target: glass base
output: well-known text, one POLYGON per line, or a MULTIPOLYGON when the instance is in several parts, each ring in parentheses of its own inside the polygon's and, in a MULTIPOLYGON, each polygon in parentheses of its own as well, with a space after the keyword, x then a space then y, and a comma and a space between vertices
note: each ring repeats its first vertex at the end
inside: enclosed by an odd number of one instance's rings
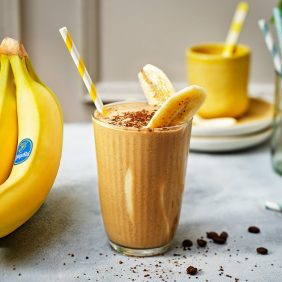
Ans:
POLYGON ((113 249, 118 252, 124 255, 130 256, 141 257, 146 257, 159 255, 163 254, 169 250, 170 244, 165 245, 157 248, 145 249, 137 249, 125 247, 118 245, 110 241, 109 242, 110 244, 113 249))

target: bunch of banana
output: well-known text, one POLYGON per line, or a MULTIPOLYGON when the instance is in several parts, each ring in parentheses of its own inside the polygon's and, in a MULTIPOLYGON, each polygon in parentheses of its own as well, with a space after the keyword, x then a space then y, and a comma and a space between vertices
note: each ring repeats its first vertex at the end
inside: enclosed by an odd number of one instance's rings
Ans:
POLYGON ((9 234, 28 220, 41 206, 50 190, 56 177, 61 157, 63 133, 63 120, 60 106, 55 96, 50 89, 41 83, 30 62, 27 54, 22 44, 10 38, 5 38, 0 45, 1 66, 0 79, 0 132, 1 144, 7 144, 5 150, 1 145, 0 152, 0 238, 9 234))
POLYGON ((206 98, 206 91, 201 87, 193 85, 185 88, 175 93, 173 86, 169 79, 161 70, 154 66, 150 65, 145 65, 138 75, 140 83, 149 104, 156 105, 160 105, 159 109, 155 113, 147 126, 149 128, 158 128, 177 125, 190 121, 199 109, 206 98))

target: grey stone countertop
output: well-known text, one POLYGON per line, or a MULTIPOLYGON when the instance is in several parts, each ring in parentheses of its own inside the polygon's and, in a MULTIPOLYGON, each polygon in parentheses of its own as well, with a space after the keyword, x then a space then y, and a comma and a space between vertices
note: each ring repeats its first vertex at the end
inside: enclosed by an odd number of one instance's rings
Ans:
POLYGON ((115 253, 108 245, 100 214, 98 198, 96 165, 92 126, 88 124, 65 125, 64 148, 60 170, 54 186, 45 203, 35 216, 12 234, 0 240, 0 281, 163 281, 235 281, 235 277, 242 281, 282 281, 282 214, 263 209, 264 200, 282 200, 282 179, 271 170, 268 144, 245 151, 229 154, 212 154, 190 153, 188 172, 180 222, 171 250, 163 256, 144 258, 131 258, 115 253), (197 248, 196 239, 206 235, 207 231, 223 231, 225 230, 230 234, 226 244, 218 245, 208 241, 207 248, 197 248), (201 269, 197 277, 188 275, 185 270, 190 264, 201 269), (182 241, 188 238, 195 242, 190 250, 182 250, 181 245, 182 241), (261 234, 249 234, 246 229, 251 225, 257 225, 261 230, 261 234), (264 256, 256 253, 256 248, 261 246, 268 248, 269 254, 264 256), (222 275, 219 270, 222 265, 224 270, 222 275))

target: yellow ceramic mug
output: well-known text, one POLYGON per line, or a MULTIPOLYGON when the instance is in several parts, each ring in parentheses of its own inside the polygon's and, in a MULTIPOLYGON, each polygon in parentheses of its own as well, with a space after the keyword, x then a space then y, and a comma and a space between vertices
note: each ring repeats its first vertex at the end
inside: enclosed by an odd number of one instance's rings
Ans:
POLYGON ((249 104, 248 93, 249 68, 250 62, 250 49, 246 46, 242 45, 238 45, 234 54, 230 57, 225 57, 222 55, 224 44, 216 43, 195 46, 186 50, 188 73, 188 81, 190 85, 193 84, 199 85, 207 89, 208 94, 207 98, 199 112, 200 115, 205 118, 228 117, 241 117, 248 109, 249 104))

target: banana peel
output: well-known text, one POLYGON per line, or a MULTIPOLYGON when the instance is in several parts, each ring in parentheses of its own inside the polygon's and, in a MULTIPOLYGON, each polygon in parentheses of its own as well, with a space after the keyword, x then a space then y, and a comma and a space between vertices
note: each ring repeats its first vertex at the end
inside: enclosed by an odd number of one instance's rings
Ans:
POLYGON ((0 59, 1 64, 0 79, 0 138, 1 142, 0 151, 0 184, 4 183, 10 175, 12 169, 15 156, 18 138, 17 112, 16 101, 15 86, 13 80, 13 76, 8 56, 3 54, 0 59))

